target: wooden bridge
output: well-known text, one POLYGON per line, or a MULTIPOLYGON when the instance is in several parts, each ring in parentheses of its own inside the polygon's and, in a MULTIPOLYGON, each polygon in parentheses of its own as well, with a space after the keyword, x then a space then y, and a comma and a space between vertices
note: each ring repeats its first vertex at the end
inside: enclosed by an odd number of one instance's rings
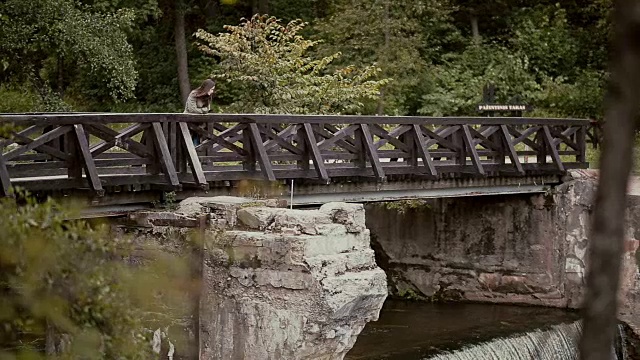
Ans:
POLYGON ((586 147, 590 122, 586 120, 566 119, 487 117, 402 117, 226 114, 195 115, 181 114, 26 114, 0 115, 0 164, 0 193, 6 195, 16 186, 35 192, 66 195, 83 194, 95 201, 119 195, 118 203, 134 202, 134 196, 174 191, 185 196, 232 187, 239 181, 253 179, 288 184, 292 180, 313 190, 307 194, 329 192, 327 185, 352 188, 358 184, 406 184, 441 184, 460 187, 482 184, 491 187, 506 183, 523 185, 556 180, 569 169, 586 168, 586 147))

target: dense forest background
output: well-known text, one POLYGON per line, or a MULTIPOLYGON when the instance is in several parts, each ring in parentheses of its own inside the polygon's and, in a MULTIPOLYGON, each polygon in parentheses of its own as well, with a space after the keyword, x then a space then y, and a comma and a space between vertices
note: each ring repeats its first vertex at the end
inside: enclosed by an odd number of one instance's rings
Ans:
MULTIPOLYGON (((601 119, 610 27, 611 0, 217 0, 5 0, 0 5, 0 112, 54 111, 180 112, 187 92, 213 73, 229 70, 229 63, 223 67, 221 55, 202 50, 202 40, 194 35, 201 29, 213 35, 227 31, 225 25, 237 25, 256 14, 268 14, 282 20, 282 25, 297 19, 310 23, 297 31, 311 41, 307 57, 333 60, 314 70, 328 73, 339 68, 377 66, 380 71, 368 73, 382 81, 380 93, 352 112, 395 115, 475 115, 475 105, 482 100, 482 89, 488 82, 497 85, 497 102, 522 102, 535 106, 535 115, 601 119)), ((214 111, 249 112, 259 107, 242 107, 243 90, 221 81, 216 95, 214 111)), ((270 91, 282 82, 259 84, 270 91)), ((251 77, 255 67, 244 66, 245 76, 251 77)), ((264 68, 276 66, 265 61, 264 68)))

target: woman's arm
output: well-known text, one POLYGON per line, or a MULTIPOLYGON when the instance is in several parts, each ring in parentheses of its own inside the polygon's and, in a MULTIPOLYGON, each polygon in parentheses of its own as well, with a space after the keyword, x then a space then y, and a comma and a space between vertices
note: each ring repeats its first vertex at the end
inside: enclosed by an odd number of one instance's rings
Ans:
POLYGON ((210 105, 211 97, 201 97, 197 98, 196 103, 199 110, 200 108, 201 113, 208 113, 210 110, 210 105))

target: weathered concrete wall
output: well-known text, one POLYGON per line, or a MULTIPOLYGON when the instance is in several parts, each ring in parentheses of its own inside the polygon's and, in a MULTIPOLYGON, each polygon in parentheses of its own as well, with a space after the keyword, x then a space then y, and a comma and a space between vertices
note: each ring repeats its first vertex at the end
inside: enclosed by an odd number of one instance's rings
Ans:
MULTIPOLYGON (((479 301, 501 303, 515 303, 576 308, 580 305, 584 292, 585 257, 590 214, 596 187, 596 179, 582 172, 575 172, 570 180, 555 188, 550 194, 494 196, 442 199, 400 204, 370 204, 366 206, 367 226, 371 231, 379 263, 388 272, 392 292, 399 295, 413 295, 448 300, 479 301)), ((627 309, 638 294, 638 269, 636 265, 636 251, 638 242, 635 237, 636 222, 640 213, 637 199, 632 199, 629 206, 630 220, 629 236, 627 240, 621 297, 627 309)))
POLYGON ((342 359, 350 349, 367 322, 376 320, 387 294, 386 274, 376 265, 364 219, 363 205, 325 204, 318 210, 292 210, 260 207, 240 208, 237 212, 238 229, 244 225, 245 229, 218 233, 208 237, 204 273, 204 285, 201 302, 201 357, 209 359, 342 359))
MULTIPOLYGON (((191 198, 183 201, 174 212, 141 212, 130 216, 128 232, 141 241, 159 244, 158 251, 190 255, 194 248, 188 237, 196 230, 202 237, 204 250, 191 256, 194 278, 201 281, 197 295, 185 297, 185 301, 197 301, 192 317, 183 319, 183 330, 202 359, 342 359, 351 348, 367 322, 376 320, 387 296, 386 274, 376 264, 365 223, 363 206, 340 203, 326 204, 318 210, 287 210, 275 201, 257 201, 229 197, 191 198)), ((177 347, 175 355, 195 358, 189 350, 177 347)))

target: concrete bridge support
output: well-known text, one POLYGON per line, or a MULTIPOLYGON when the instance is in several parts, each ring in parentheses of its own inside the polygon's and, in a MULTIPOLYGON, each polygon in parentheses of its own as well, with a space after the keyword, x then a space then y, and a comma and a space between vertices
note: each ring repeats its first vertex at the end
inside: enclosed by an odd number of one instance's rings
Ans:
POLYGON ((185 200, 175 212, 136 213, 131 220, 136 220, 138 235, 154 240, 170 251, 185 244, 189 226, 198 226, 204 237, 204 252, 201 258, 193 257, 193 267, 202 271, 198 305, 187 331, 192 333, 192 345, 198 349, 199 359, 327 359, 342 359, 351 348, 367 322, 376 320, 388 293, 386 275, 376 264, 368 231, 365 227, 364 207, 359 204, 329 203, 316 210, 291 210, 277 207, 274 201, 254 201, 240 198, 221 197, 217 198, 193 198, 185 200))
MULTIPOLYGON (((597 185, 596 177, 585 171, 571 173, 564 183, 545 194, 471 197, 388 203, 366 204, 367 226, 371 231, 378 262, 387 272, 392 293, 396 295, 439 300, 501 303, 576 308, 580 307, 585 291, 586 252, 591 210, 597 185)), ((636 325, 640 325, 640 314, 637 303, 640 298, 640 276, 637 250, 640 237, 640 197, 631 195, 628 206, 628 225, 620 297, 621 317, 636 325)))

